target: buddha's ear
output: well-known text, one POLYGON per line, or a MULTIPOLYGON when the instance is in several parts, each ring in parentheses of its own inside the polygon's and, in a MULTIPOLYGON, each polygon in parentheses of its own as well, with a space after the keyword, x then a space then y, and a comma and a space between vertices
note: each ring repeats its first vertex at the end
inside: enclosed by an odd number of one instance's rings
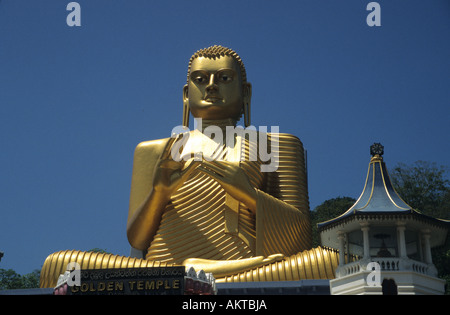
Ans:
POLYGON ((245 101, 247 97, 249 102, 251 99, 252 91, 252 87, 251 83, 247 82, 243 83, 243 96, 245 101))
POLYGON ((188 86, 186 83, 183 88, 183 116, 182 125, 185 127, 189 127, 189 118, 190 112, 189 107, 188 90, 188 86))
POLYGON ((245 127, 251 126, 250 125, 251 120, 250 117, 250 111, 251 101, 252 87, 250 83, 247 82, 243 84, 243 107, 244 119, 244 123, 245 127))

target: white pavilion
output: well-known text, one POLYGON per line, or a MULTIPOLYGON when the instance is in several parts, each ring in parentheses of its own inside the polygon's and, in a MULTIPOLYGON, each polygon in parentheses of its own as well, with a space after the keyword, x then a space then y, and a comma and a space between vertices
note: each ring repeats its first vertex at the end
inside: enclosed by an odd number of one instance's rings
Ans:
POLYGON ((332 295, 369 295, 396 294, 401 295, 420 294, 435 295, 444 293, 445 281, 437 277, 437 271, 432 261, 431 248, 443 245, 446 239, 450 222, 423 215, 414 209, 401 199, 392 185, 383 158, 383 146, 376 142, 371 148, 371 158, 364 188, 359 198, 351 208, 338 217, 318 224, 322 246, 338 249, 340 254, 339 265, 336 270, 336 278, 330 281, 330 290, 332 295))

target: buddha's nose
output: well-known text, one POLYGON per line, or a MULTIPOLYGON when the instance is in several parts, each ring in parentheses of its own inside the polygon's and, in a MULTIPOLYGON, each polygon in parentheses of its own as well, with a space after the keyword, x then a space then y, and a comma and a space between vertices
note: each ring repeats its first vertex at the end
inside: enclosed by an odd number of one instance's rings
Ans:
POLYGON ((215 79, 214 75, 211 75, 210 78, 209 83, 206 87, 206 90, 207 92, 216 91, 218 90, 218 87, 216 83, 215 84, 215 79))

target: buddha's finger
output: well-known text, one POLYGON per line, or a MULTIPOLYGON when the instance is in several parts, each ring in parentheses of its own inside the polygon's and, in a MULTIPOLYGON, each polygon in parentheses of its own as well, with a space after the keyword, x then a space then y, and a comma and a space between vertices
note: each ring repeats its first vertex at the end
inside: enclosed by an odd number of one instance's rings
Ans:
POLYGON ((200 164, 199 162, 192 159, 191 159, 183 163, 182 170, 181 172, 182 176, 186 176, 190 174, 196 169, 200 166, 200 164))
POLYGON ((203 166, 200 166, 196 169, 210 176, 215 179, 220 180, 223 178, 223 175, 213 171, 203 166))

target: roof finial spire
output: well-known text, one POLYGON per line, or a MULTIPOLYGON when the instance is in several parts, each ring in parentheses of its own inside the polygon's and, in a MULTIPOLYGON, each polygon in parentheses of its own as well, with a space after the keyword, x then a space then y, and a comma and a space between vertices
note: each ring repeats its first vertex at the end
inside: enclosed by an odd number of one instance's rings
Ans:
POLYGON ((377 160, 381 160, 384 153, 384 146, 379 143, 374 143, 374 144, 370 146, 370 152, 372 156, 372 160, 377 159, 377 160))

